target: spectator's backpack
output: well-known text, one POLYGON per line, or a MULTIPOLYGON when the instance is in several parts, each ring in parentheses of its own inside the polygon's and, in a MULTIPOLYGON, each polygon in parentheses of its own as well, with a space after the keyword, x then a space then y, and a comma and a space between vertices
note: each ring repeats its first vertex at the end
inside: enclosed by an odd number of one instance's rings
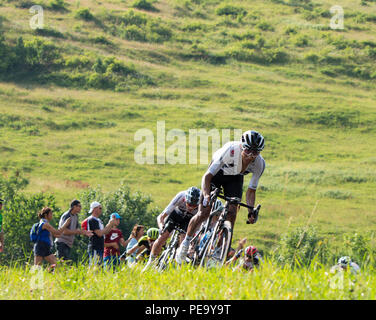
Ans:
POLYGON ((88 221, 89 217, 85 219, 81 222, 81 229, 85 230, 89 230, 89 228, 88 221))
POLYGON ((30 240, 34 243, 38 242, 40 230, 41 225, 39 221, 32 226, 32 227, 30 231, 30 240))

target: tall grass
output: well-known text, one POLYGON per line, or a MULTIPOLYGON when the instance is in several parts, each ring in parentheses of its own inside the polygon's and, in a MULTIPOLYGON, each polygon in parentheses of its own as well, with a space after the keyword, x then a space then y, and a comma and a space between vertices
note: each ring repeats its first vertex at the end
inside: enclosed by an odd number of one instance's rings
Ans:
POLYGON ((179 268, 170 268, 167 272, 159 273, 152 271, 141 273, 141 266, 131 268, 123 266, 120 270, 115 273, 101 270, 89 270, 86 265, 57 268, 54 274, 49 273, 47 269, 37 270, 29 266, 1 267, 0 273, 1 299, 27 299, 98 300, 102 299, 143 300, 153 299, 170 300, 194 299, 201 300, 280 299, 285 300, 336 299, 376 299, 376 275, 373 269, 363 269, 361 274, 356 276, 346 273, 338 275, 330 273, 328 268, 318 265, 314 268, 291 269, 289 266, 279 267, 267 260, 262 268, 253 272, 233 271, 229 268, 207 270, 199 268, 194 270, 186 266, 179 268))

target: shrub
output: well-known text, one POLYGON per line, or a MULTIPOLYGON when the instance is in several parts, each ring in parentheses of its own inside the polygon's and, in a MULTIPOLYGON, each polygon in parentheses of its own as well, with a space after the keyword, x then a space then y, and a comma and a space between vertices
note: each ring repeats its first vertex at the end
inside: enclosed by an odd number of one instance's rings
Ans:
POLYGON ((216 8, 216 14, 220 16, 226 15, 225 16, 239 17, 237 16, 244 16, 248 13, 247 12, 244 8, 227 4, 223 4, 216 8))
POLYGON ((283 235, 282 235, 277 251, 276 257, 280 263, 289 265, 292 267, 306 266, 310 265, 313 260, 317 261, 321 263, 325 263, 327 259, 326 241, 319 237, 315 227, 310 226, 305 228, 299 227, 292 231, 283 235))
POLYGON ((337 111, 330 111, 320 112, 312 113, 314 112, 309 112, 306 117, 302 118, 295 118, 296 124, 309 124, 307 123, 322 125, 328 127, 348 127, 350 128, 358 126, 359 112, 357 111, 339 110, 337 111))
POLYGON ((261 21, 255 26, 259 29, 265 31, 274 31, 274 28, 269 22, 265 21, 261 21))
POLYGON ((90 11, 89 8, 81 8, 76 11, 75 16, 76 18, 85 20, 86 21, 92 21, 94 20, 94 16, 93 15, 90 11))
POLYGON ((352 198, 352 196, 351 192, 338 190, 327 190, 329 191, 322 192, 319 194, 323 197, 326 197, 334 199, 342 200, 346 200, 352 198))
POLYGON ((311 51, 311 52, 306 53, 304 56, 304 60, 308 61, 312 63, 317 63, 319 61, 320 57, 317 53, 311 51))
POLYGON ((135 25, 131 25, 126 27, 122 30, 122 35, 125 39, 129 40, 140 41, 146 41, 146 34, 144 30, 139 27, 135 25))
POLYGON ((124 24, 125 25, 135 25, 140 27, 146 24, 148 20, 147 16, 145 14, 136 12, 133 10, 129 10, 121 16, 121 20, 124 24))
POLYGON ((106 36, 101 35, 99 36, 97 36, 89 39, 90 42, 97 44, 112 45, 112 42, 105 37, 106 36))
POLYGON ((340 255, 342 256, 346 255, 351 257, 352 260, 356 262, 360 265, 363 265, 369 263, 374 263, 374 256, 375 250, 371 247, 370 243, 370 239, 368 235, 364 234, 353 233, 349 234, 343 236, 344 242, 344 246, 340 250, 340 255))
POLYGON ((147 33, 147 38, 149 41, 156 42, 161 42, 169 40, 172 36, 172 32, 170 28, 162 25, 160 20, 154 20, 148 22, 147 27, 148 32, 147 33))
POLYGON ((51 10, 58 11, 68 11, 67 8, 67 3, 63 0, 50 0, 47 5, 46 7, 51 10))
POLYGON ((294 38, 293 37, 293 42, 295 46, 302 47, 308 46, 309 42, 309 39, 307 35, 299 35, 294 38))
POLYGON ((157 9, 152 5, 157 1, 153 0, 135 0, 132 5, 133 8, 142 9, 142 10, 151 11, 157 11, 157 9))

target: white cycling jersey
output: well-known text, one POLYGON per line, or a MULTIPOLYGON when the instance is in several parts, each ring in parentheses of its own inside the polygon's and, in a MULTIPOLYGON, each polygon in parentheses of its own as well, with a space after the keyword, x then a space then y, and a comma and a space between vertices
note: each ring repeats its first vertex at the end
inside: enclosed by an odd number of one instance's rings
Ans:
POLYGON ((164 210, 161 214, 165 214, 170 215, 174 210, 178 213, 183 215, 185 214, 194 215, 197 213, 198 209, 197 207, 191 211, 188 210, 186 204, 186 192, 188 191, 182 191, 178 193, 164 210))
POLYGON ((209 166, 208 170, 213 176, 217 174, 222 169, 224 175, 246 175, 252 172, 253 174, 248 187, 251 189, 256 190, 258 185, 259 179, 263 173, 265 168, 265 161, 261 155, 258 155, 253 162, 251 162, 245 170, 241 173, 242 167, 242 143, 238 141, 232 141, 227 143, 213 154, 212 161, 209 166))

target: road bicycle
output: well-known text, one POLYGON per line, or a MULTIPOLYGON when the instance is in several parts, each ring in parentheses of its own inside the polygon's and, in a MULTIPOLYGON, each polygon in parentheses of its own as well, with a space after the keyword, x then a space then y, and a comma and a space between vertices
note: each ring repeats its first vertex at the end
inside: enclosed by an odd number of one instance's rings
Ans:
MULTIPOLYGON (((215 188, 210 195, 210 202, 211 206, 216 201, 217 197, 224 199, 225 203, 224 209, 221 213, 216 224, 215 225, 200 259, 200 266, 207 267, 222 266, 226 261, 232 240, 233 232, 230 221, 227 220, 228 211, 230 204, 251 209, 253 208, 241 202, 241 199, 236 197, 227 197, 221 194, 221 188, 215 188)), ((261 205, 259 204, 253 211, 253 213, 257 219, 261 205)))
MULTIPOLYGON (((170 239, 171 239, 165 250, 163 251, 156 264, 155 268, 160 272, 164 271, 170 265, 175 263, 175 258, 177 249, 179 246, 179 240, 181 236, 181 235, 185 235, 186 231, 182 230, 184 229, 179 228, 179 226, 175 225, 170 239)), ((163 229, 162 234, 164 231, 163 229)))

